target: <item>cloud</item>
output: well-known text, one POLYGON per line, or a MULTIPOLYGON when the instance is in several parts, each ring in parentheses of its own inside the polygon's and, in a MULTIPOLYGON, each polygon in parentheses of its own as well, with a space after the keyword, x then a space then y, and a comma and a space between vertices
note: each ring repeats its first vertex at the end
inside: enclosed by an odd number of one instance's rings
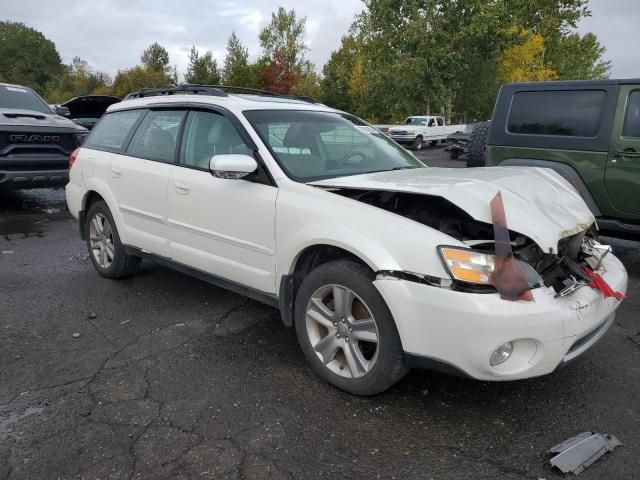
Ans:
MULTIPOLYGON (((22 22, 39 30, 47 37, 54 41, 64 61, 68 63, 76 55, 83 57, 98 69, 114 75, 119 70, 138 64, 142 50, 156 40, 170 52, 171 61, 181 72, 185 71, 191 46, 195 45, 199 50, 212 50, 219 63, 223 60, 228 37, 234 30, 248 48, 254 60, 260 53, 258 33, 269 21, 277 5, 258 0, 183 0, 179 3, 160 0, 145 2, 138 0, 115 0, 96 2, 81 0, 67 0, 63 2, 48 0, 0 0, 2 4, 2 18, 22 22)), ((594 32, 607 49, 606 57, 612 61, 612 77, 640 77, 640 49, 633 48, 633 41, 640 19, 640 2, 633 0, 591 0, 589 5, 593 12, 593 17, 582 20, 578 26, 579 33, 594 32)), ((340 43, 341 37, 346 34, 354 16, 364 8, 361 0, 281 0, 279 4, 288 9, 294 8, 300 17, 307 16, 306 41, 310 47, 309 57, 319 70, 340 43)))

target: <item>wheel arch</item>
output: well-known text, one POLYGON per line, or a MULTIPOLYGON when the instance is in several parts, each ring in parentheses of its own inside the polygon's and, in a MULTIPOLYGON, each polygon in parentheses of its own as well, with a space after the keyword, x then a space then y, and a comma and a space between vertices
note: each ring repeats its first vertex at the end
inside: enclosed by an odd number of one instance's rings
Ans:
POLYGON ((122 241, 126 234, 120 214, 115 198, 111 193, 107 185, 97 178, 94 177, 87 181, 86 188, 81 204, 81 211, 79 217, 81 239, 86 239, 85 224, 86 215, 91 205, 97 201, 103 201, 107 204, 115 223, 122 241))

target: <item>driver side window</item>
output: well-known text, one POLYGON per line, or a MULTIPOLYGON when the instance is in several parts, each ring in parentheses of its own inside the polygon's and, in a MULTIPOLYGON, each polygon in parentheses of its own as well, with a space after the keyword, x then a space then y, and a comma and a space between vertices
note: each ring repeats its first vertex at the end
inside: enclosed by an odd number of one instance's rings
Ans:
POLYGON ((235 128, 227 118, 218 113, 203 111, 191 111, 188 116, 181 146, 180 164, 208 171, 211 158, 216 155, 225 154, 252 154, 251 150, 242 139, 235 128))

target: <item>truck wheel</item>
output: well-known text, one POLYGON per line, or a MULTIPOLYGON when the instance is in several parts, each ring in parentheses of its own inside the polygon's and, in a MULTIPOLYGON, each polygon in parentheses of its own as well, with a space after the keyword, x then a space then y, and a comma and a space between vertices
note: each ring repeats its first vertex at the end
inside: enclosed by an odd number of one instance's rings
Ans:
POLYGON ((455 150, 450 150, 449 154, 451 160, 456 160, 458 159, 460 155, 459 151, 454 149, 455 150))
POLYGON ((415 150, 422 150, 422 149, 424 145, 422 136, 417 136, 412 145, 412 148, 415 150))
POLYGON ((438 140, 433 140, 431 141, 430 142, 430 146, 433 147, 437 145, 438 144, 438 140))
POLYGON ((468 167, 480 167, 486 165, 486 150, 487 142, 490 126, 490 121, 479 123, 475 126, 471 134, 468 150, 466 165, 468 167))
POLYGON ((141 264, 141 258, 127 254, 122 244, 109 208, 104 201, 99 201, 92 204, 86 216, 86 240, 90 258, 95 268, 100 275, 107 278, 116 279, 131 276, 137 272, 141 264))
POLYGON ((375 277, 374 273, 364 265, 346 260, 337 260, 326 263, 311 271, 304 279, 297 293, 295 303, 295 328, 299 343, 311 367, 319 377, 336 387, 356 395, 372 395, 382 392, 400 380, 407 372, 408 368, 394 320, 384 300, 372 283, 375 277))

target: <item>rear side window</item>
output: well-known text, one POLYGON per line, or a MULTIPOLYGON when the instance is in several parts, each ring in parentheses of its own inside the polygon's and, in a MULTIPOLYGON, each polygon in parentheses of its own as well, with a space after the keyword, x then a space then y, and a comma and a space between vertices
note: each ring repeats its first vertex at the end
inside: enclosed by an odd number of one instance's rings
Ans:
POLYGON ((127 111, 122 111, 106 114, 92 131, 84 146, 87 147, 96 147, 111 150, 120 150, 132 127, 144 112, 141 110, 131 110, 127 111))
POLYGON ((634 90, 629 96, 623 131, 623 137, 629 137, 640 138, 640 90, 634 90))
POLYGON ((129 145, 127 150, 127 154, 152 160, 168 163, 174 162, 177 142, 181 124, 185 116, 186 111, 172 110, 166 111, 150 111, 140 124, 129 145))
POLYGON ((564 136, 575 137, 595 137, 598 132, 603 114, 606 98, 606 92, 601 90, 579 90, 577 91, 554 91, 520 92, 516 93, 513 98, 507 122, 507 128, 510 133, 519 134, 564 136))

